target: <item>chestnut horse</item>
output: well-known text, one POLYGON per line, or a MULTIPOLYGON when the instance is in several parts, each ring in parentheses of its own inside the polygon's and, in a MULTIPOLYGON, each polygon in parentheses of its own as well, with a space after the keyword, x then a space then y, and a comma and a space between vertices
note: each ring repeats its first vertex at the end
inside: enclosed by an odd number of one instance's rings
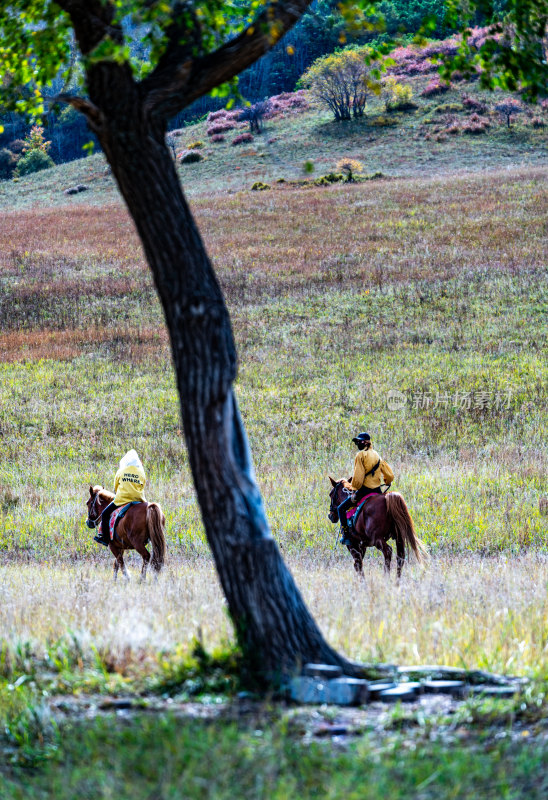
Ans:
MULTIPOLYGON (((393 538, 396 542, 397 562, 397 577, 401 577, 401 572, 407 550, 411 549, 420 563, 427 555, 427 550, 424 544, 416 535, 413 522, 402 496, 396 492, 387 492, 370 496, 358 517, 356 527, 352 526, 350 535, 351 543, 346 546, 354 559, 354 567, 357 573, 363 577, 363 559, 367 547, 375 547, 383 553, 386 573, 390 571, 392 548, 387 541, 393 538)), ((348 496, 351 492, 350 484, 345 480, 336 481, 330 476, 332 487, 330 494, 331 505, 328 517, 333 524, 339 522, 337 508, 348 496)))
MULTIPOLYGON (((141 573, 141 580, 145 579, 148 565, 150 561, 153 569, 158 573, 164 564, 166 543, 164 533, 165 517, 159 504, 144 501, 130 507, 115 529, 115 537, 110 542, 110 549, 115 558, 114 565, 114 579, 120 568, 125 578, 129 579, 123 558, 124 551, 134 549, 141 555, 143 562, 141 573), (145 546, 150 541, 152 545, 152 562, 150 554, 145 546)), ((101 520, 101 515, 104 510, 114 498, 114 494, 99 486, 90 486, 90 496, 87 502, 89 527, 98 527, 101 520)))

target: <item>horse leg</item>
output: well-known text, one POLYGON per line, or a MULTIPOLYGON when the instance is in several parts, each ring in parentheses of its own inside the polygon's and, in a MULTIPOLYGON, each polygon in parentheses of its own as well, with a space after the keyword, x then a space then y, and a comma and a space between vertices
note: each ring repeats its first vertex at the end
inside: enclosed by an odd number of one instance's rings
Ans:
POLYGON ((111 541, 109 547, 110 550, 114 557, 113 570, 113 577, 115 582, 118 577, 118 572, 121 565, 120 560, 119 561, 121 552, 117 546, 115 542, 111 541))
POLYGON ((377 539, 375 542, 375 547, 383 553, 385 561, 384 568, 385 573, 389 574, 390 570, 392 554, 392 549, 385 540, 381 539, 377 539))
POLYGON ((141 575, 141 582, 145 582, 146 576, 147 568, 151 558, 150 554, 144 545, 140 543, 134 545, 135 549, 141 556, 143 560, 141 575))
POLYGON ((359 549, 351 545, 347 545, 347 547, 354 560, 354 568, 358 576, 364 580, 363 569, 363 557, 359 549))
POLYGON ((405 545, 402 537, 399 533, 396 536, 397 560, 397 578, 400 579, 401 575, 402 568, 405 561, 405 545))
POLYGON ((120 568, 125 579, 128 581, 130 580, 130 577, 123 559, 123 551, 120 551, 117 556, 117 560, 120 568))

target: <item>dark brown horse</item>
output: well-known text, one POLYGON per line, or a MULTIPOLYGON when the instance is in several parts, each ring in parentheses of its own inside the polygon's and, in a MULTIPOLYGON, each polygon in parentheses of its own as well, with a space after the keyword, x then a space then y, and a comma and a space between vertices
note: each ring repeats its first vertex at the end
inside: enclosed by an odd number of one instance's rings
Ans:
MULTIPOLYGON (((121 568, 123 576, 129 579, 123 558, 124 551, 134 549, 141 555, 143 562, 140 579, 145 580, 148 565, 150 561, 153 569, 158 573, 164 564, 166 544, 164 535, 165 517, 159 505, 155 503, 149 503, 145 501, 131 506, 116 527, 115 538, 110 541, 110 549, 115 558, 114 565, 114 579, 121 568), (149 540, 152 545, 152 558, 145 545, 149 540)), ((99 486, 90 486, 90 496, 87 502, 89 527, 97 527, 101 519, 101 515, 104 510, 114 498, 114 494, 99 486)))
MULTIPOLYGON (((375 494, 370 497, 358 517, 356 525, 351 528, 350 543, 347 547, 354 559, 354 566, 357 573, 363 577, 363 560, 366 548, 375 547, 384 554, 385 571, 389 573, 392 557, 392 547, 387 543, 391 538, 396 541, 397 563, 397 576, 400 577, 407 550, 411 549, 420 563, 427 555, 426 547, 416 535, 413 522, 402 496, 396 492, 388 492, 384 494, 375 494)), ((333 524, 339 522, 337 507, 347 498, 351 491, 349 483, 345 480, 336 481, 330 476, 332 487, 330 494, 331 505, 328 517, 333 524)))

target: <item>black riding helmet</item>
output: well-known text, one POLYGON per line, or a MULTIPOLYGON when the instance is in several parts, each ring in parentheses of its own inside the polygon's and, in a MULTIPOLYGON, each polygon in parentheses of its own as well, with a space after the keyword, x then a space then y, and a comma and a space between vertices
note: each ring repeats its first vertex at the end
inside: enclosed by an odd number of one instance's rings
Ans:
POLYGON ((365 432, 357 434, 359 435, 351 440, 357 445, 359 449, 363 449, 367 443, 371 443, 371 438, 369 434, 365 432))

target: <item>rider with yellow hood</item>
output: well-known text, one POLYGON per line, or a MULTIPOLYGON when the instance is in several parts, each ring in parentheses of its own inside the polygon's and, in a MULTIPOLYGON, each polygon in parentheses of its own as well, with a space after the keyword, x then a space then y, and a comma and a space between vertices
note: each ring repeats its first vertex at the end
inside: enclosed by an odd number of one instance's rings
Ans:
POLYGON ((381 484, 390 485, 394 479, 394 474, 391 468, 372 447, 371 439, 368 433, 363 432, 351 440, 358 446, 358 452, 355 457, 353 474, 350 481, 352 492, 338 507, 338 514, 341 525, 342 536, 340 542, 344 544, 350 544, 349 531, 347 520, 347 512, 351 508, 358 505, 363 498, 370 494, 382 494, 381 484))
POLYGON ((95 536, 94 540, 104 545, 108 546, 110 542, 109 531, 109 523, 110 517, 115 508, 137 501, 145 501, 144 490, 146 481, 146 477, 142 463, 136 451, 132 449, 121 459, 119 468, 115 476, 114 485, 115 498, 103 511, 101 517, 101 533, 95 536))

